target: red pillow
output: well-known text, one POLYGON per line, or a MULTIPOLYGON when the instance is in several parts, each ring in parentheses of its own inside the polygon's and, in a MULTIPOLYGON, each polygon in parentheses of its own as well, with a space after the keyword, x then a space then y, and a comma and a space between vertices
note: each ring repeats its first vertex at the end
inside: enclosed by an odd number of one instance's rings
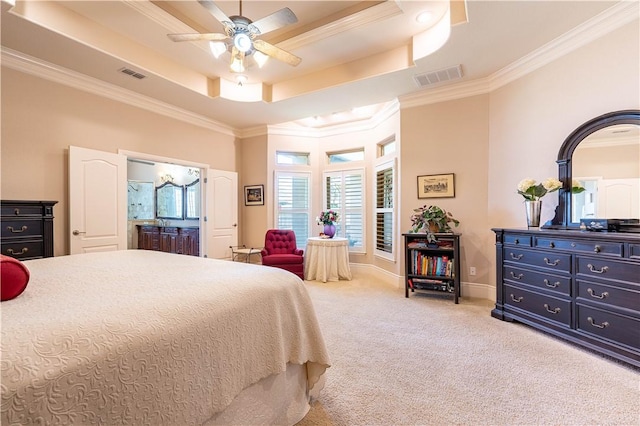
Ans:
POLYGON ((1 301, 10 300, 20 295, 25 289, 29 280, 30 276, 29 270, 27 268, 22 262, 14 258, 0 254, 0 297, 1 301))

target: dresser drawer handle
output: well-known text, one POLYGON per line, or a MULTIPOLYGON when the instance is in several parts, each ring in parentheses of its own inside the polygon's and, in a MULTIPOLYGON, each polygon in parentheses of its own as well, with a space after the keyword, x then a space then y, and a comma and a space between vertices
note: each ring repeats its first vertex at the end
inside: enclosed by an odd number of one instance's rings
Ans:
POLYGON ((7 226, 7 229, 12 233, 21 233, 27 230, 29 228, 25 225, 23 225, 19 230, 14 228, 12 227, 14 226, 7 226))
POLYGON ((15 251, 11 248, 8 248, 7 251, 8 254, 15 255, 20 255, 24 254, 28 252, 28 248, 24 247, 23 247, 20 252, 13 252, 15 251))
POLYGON ((587 266, 590 271, 594 273, 601 274, 605 273, 609 268, 607 267, 609 266, 604 266, 600 269, 596 269, 592 264, 588 264, 587 266))
POLYGON ((554 242, 550 242, 549 245, 550 248, 555 248, 555 244, 554 242))
POLYGON ((519 239, 516 238, 514 241, 514 242, 516 245, 520 243, 519 239))
POLYGON ((560 263, 560 259, 556 259, 555 261, 551 261, 547 258, 545 256, 544 261, 545 263, 550 266, 556 266, 560 263))
POLYGON ((598 245, 595 246, 593 251, 596 253, 602 252, 601 251, 601 247, 598 245))
POLYGON ((523 278, 524 274, 521 273, 516 275, 513 271, 510 271, 510 274, 513 279, 520 280, 523 278))
POLYGON ((591 326, 601 329, 603 329, 609 326, 610 324, 607 322, 606 321, 600 324, 596 324, 593 319, 592 317, 588 317, 587 319, 591 326))
POLYGON ((609 296, 609 294, 608 292, 604 292, 600 295, 595 294, 594 290, 590 288, 588 288, 587 291, 591 297, 599 299, 604 299, 609 296))
POLYGON ((523 254, 515 255, 514 253, 510 253, 510 257, 514 260, 520 260, 523 256, 523 254))
POLYGON ((510 294, 510 296, 513 302, 519 303, 523 301, 524 298, 521 296, 517 298, 512 294, 510 294))
POLYGON ((14 211, 14 215, 20 215, 20 210, 19 208, 15 208, 14 211))
POLYGON ((548 280, 549 279, 544 279, 543 281, 546 286, 552 288, 557 288, 560 284, 560 282, 553 282, 553 283, 548 280))
POLYGON ((549 305, 545 303, 543 306, 544 306, 547 311, 548 312, 552 314, 557 314, 561 312, 561 308, 559 307, 553 308, 555 309, 550 309, 549 305))

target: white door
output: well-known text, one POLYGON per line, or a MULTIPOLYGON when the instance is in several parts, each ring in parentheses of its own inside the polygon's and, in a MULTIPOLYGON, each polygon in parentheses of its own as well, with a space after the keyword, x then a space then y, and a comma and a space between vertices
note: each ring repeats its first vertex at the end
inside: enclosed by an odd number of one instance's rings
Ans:
POLYGON ((640 179, 629 178, 627 179, 604 179, 599 182, 598 191, 598 218, 616 218, 620 219, 637 218, 640 216, 640 179))
POLYGON ((70 205, 69 214, 70 250, 71 254, 127 249, 127 164, 126 157, 123 155, 70 146, 69 151, 69 201, 70 205))
POLYGON ((205 234, 206 245, 205 249, 206 257, 220 259, 230 259, 232 254, 229 247, 237 245, 238 237, 237 219, 238 213, 238 202, 237 173, 209 169, 207 175, 207 180, 205 184, 206 211, 205 234))

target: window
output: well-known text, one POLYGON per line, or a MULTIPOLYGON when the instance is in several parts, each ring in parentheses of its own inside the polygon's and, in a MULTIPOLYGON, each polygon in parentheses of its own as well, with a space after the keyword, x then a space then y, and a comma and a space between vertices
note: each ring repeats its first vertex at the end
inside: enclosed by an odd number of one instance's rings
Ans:
POLYGON ((280 151, 276 153, 276 163, 280 165, 309 165, 309 159, 310 153, 285 152, 280 152, 280 151))
POLYGON ((344 171, 324 172, 324 205, 326 209, 333 209, 339 213, 340 220, 336 226, 336 235, 348 239, 350 250, 355 251, 364 251, 364 197, 363 193, 364 187, 364 169, 357 169, 344 171))
POLYGON ((394 168, 393 162, 387 162, 380 165, 376 168, 376 183, 375 189, 376 193, 375 208, 375 253, 383 257, 393 260, 394 246, 394 168))
POLYGON ((278 229, 290 229, 294 231, 296 235, 296 243, 298 247, 306 247, 306 242, 309 236, 310 200, 310 173, 294 173, 276 172, 275 179, 275 204, 276 208, 275 217, 275 224, 278 229))
POLYGON ((336 164, 357 161, 364 161, 364 149, 362 148, 357 150, 328 153, 327 154, 329 164, 336 164))
POLYGON ((395 137, 392 137, 388 139, 379 143, 378 144, 378 157, 383 157, 385 156, 396 152, 396 144, 395 137))

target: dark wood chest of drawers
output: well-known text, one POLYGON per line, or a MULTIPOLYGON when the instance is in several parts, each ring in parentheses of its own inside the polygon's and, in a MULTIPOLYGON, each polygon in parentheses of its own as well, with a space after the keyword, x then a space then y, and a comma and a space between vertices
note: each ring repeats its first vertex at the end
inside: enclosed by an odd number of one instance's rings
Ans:
POLYGON ((29 201, 3 200, 0 202, 1 216, 1 250, 2 254, 22 260, 50 257, 54 256, 53 235, 53 207, 58 201, 29 201))
POLYGON ((491 315, 501 320, 518 321, 640 368, 640 234, 606 233, 557 230, 492 229, 496 233, 497 281, 496 306, 491 315))
POLYGON ((195 227, 194 228, 170 226, 142 225, 137 225, 138 231, 138 249, 161 251, 172 253, 199 256, 199 228, 195 227))

